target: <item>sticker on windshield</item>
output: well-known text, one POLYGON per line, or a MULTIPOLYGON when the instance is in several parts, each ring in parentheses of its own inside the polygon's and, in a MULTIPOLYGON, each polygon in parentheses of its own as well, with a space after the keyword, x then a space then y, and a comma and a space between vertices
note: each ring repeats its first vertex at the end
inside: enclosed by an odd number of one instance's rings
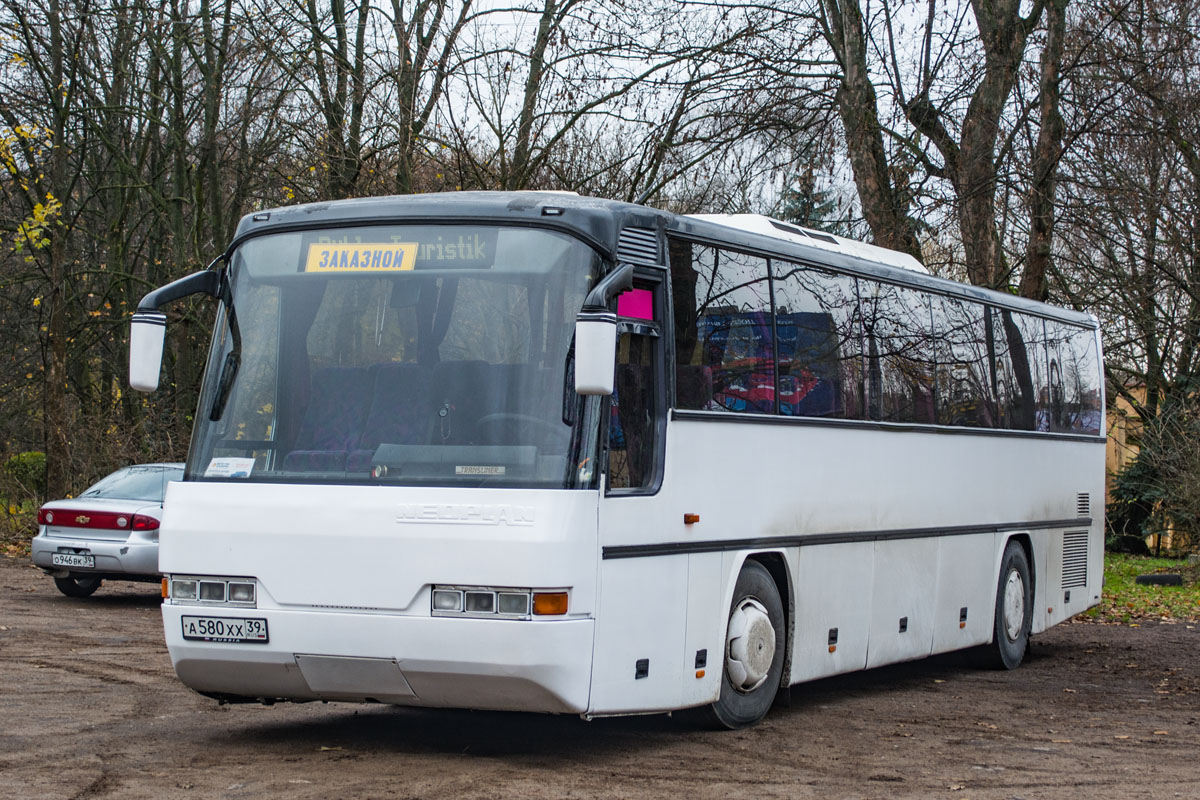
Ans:
POLYGON ((414 243, 311 243, 309 247, 305 268, 309 273, 406 271, 414 269, 418 245, 414 243))
POLYGON ((255 463, 255 458, 237 457, 212 458, 205 472, 205 477, 224 478, 246 478, 250 476, 255 463))
POLYGON ((505 475, 507 469, 503 466, 479 466, 473 465, 461 466, 455 468, 456 475, 505 475))

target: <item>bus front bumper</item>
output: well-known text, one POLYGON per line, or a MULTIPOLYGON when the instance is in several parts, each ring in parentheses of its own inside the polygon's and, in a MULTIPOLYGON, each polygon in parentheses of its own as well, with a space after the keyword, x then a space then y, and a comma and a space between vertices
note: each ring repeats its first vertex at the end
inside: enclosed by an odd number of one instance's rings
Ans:
POLYGON ((167 603, 162 606, 166 641, 177 675, 190 689, 227 700, 339 700, 420 706, 583 714, 588 708, 593 638, 593 620, 485 620, 316 611, 208 608, 167 603), (184 617, 266 620, 267 642, 227 643, 183 638, 184 617))

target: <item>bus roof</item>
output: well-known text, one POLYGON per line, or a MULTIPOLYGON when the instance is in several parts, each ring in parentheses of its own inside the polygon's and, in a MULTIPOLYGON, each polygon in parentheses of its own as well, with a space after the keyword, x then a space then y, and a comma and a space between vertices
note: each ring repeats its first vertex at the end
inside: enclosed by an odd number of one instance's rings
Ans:
POLYGON ((927 268, 911 255, 821 231, 814 230, 759 214, 705 214, 687 216, 746 231, 757 233, 835 252, 848 253, 870 261, 928 274, 927 268))

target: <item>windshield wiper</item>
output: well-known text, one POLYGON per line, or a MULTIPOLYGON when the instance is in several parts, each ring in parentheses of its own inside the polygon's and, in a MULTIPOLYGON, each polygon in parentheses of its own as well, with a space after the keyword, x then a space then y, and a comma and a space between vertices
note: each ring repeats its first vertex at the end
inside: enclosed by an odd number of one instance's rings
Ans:
POLYGON ((222 416, 229 397, 240 365, 241 337, 227 272, 223 278, 223 288, 221 299, 228 311, 229 326, 232 342, 230 351, 226 356, 217 382, 217 386, 209 416, 210 421, 219 421, 222 416))

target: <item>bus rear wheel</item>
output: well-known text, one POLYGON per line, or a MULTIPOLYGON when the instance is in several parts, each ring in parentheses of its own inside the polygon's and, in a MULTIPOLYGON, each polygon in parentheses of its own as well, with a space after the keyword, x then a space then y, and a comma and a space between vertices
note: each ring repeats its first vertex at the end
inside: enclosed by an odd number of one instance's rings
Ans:
POLYGON ((1015 669, 1021 664, 1026 652, 1032 625, 1033 605, 1033 590, 1029 561, 1024 549, 1017 541, 1009 541, 1003 554, 997 588, 992 643, 984 647, 980 654, 983 666, 995 669, 1015 669))
POLYGON ((780 687, 786 642, 784 615, 780 594, 770 573, 759 562, 747 561, 743 566, 736 583, 726 628, 720 696, 717 702, 698 710, 701 721, 715 728, 734 729, 750 726, 761 720, 770 708, 780 687))

